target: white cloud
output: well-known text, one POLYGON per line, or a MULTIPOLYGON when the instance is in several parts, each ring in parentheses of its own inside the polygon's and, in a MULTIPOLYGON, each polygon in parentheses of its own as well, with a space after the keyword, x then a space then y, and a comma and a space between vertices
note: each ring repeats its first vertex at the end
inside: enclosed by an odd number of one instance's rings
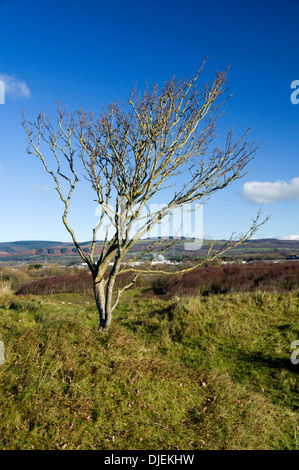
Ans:
POLYGON ((288 236, 284 236, 278 237, 278 239, 283 240, 290 240, 294 241, 299 240, 299 235, 290 235, 288 236))
POLYGON ((259 181, 248 182, 244 184, 241 194, 243 198, 249 201, 257 203, 268 203, 272 202, 292 200, 293 201, 299 200, 299 177, 295 177, 289 182, 284 181, 268 182, 257 182, 259 181))
POLYGON ((20 80, 13 75, 9 75, 0 73, 0 81, 4 82, 5 90, 5 96, 9 96, 13 99, 26 98, 30 98, 31 93, 29 88, 25 81, 20 80))

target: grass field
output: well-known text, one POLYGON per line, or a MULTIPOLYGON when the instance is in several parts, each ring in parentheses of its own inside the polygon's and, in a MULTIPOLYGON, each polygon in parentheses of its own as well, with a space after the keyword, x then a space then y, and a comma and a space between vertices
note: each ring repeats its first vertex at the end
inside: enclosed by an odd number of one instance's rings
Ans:
POLYGON ((99 337, 97 315, 91 292, 66 294, 14 296, 6 282, 0 295, 0 339, 5 343, 6 363, 0 366, 0 449, 164 449, 299 449, 299 436, 298 365, 293 365, 290 360, 292 341, 299 339, 298 316, 299 298, 298 291, 282 293, 255 291, 165 299, 158 296, 146 297, 147 288, 139 287, 128 291, 116 310, 112 329, 107 337, 99 337))

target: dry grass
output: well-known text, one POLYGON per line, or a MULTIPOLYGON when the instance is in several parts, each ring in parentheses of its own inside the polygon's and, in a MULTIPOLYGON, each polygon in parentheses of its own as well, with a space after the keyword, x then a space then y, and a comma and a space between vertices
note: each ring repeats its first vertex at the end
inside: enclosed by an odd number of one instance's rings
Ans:
POLYGON ((0 296, 6 295, 10 295, 8 294, 12 293, 11 284, 11 282, 9 281, 0 281, 0 296))

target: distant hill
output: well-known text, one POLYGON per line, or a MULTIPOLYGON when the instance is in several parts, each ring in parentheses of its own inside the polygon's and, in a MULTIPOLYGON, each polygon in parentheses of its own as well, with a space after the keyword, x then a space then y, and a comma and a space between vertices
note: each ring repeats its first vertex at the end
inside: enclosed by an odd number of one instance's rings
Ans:
MULTIPOLYGON (((81 259, 78 254, 74 244, 56 241, 30 240, 25 241, 5 242, 0 243, 0 265, 7 264, 26 264, 30 263, 57 264, 81 263, 81 259)), ((270 239, 259 239, 251 240, 244 245, 229 251, 222 259, 242 259, 246 260, 271 259, 286 259, 291 256, 294 260, 299 254, 299 241, 289 240, 270 239)), ((176 245, 166 252, 166 257, 172 259, 197 259, 204 256, 208 250, 209 240, 204 240, 203 245, 200 250, 191 250, 185 247, 186 239, 178 240, 176 245)), ((132 251, 136 252, 145 247, 150 243, 156 241, 156 239, 139 240, 132 251)), ((90 250, 90 241, 80 243, 83 249, 87 254, 90 250)), ((213 241, 216 250, 224 243, 224 240, 213 241)), ((96 247, 96 254, 101 252, 102 241, 98 241, 96 247)))
MULTIPOLYGON (((63 262, 69 262, 69 258, 80 258, 75 247, 72 243, 66 243, 55 241, 30 241, 26 241, 4 242, 0 243, 0 263, 31 262, 35 263, 49 261, 50 263, 63 262)), ((87 252, 89 251, 89 242, 82 243, 83 250, 87 252)))

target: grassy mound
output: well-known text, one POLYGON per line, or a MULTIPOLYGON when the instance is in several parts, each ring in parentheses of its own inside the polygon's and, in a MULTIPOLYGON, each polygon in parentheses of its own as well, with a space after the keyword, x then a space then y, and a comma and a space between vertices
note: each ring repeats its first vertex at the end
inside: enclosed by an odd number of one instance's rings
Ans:
POLYGON ((146 299, 139 288, 129 291, 117 308, 111 333, 105 337, 99 337, 97 331, 97 316, 91 294, 57 294, 50 297, 2 294, 0 300, 0 338, 6 346, 6 363, 0 367, 0 449, 294 449, 298 448, 298 366, 292 366, 290 359, 290 343, 299 338, 298 323, 298 298, 296 293, 249 293, 170 300, 146 299))

